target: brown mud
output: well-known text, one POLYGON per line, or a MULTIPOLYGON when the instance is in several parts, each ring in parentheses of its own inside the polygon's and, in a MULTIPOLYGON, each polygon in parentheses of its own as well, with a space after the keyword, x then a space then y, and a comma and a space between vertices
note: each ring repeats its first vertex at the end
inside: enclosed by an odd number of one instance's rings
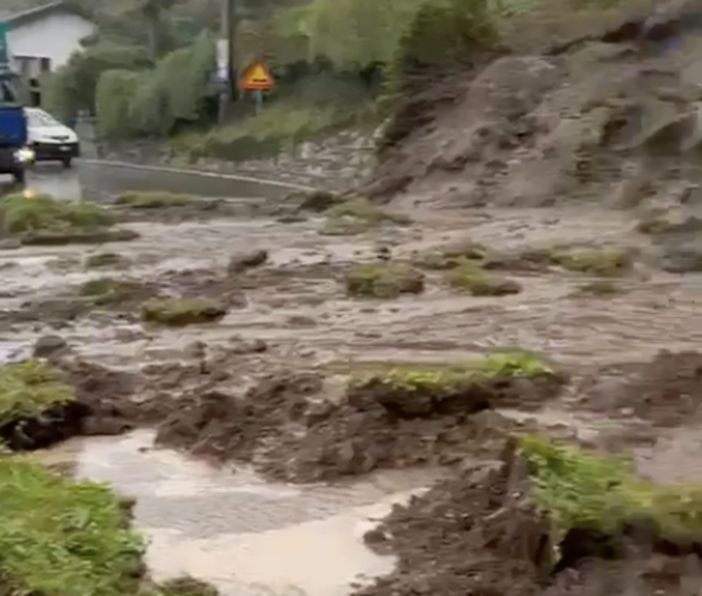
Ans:
POLYGON ((559 374, 533 378, 507 377, 434 391, 415 391, 412 387, 392 389, 379 382, 341 390, 338 402, 331 399, 333 388, 320 374, 288 373, 264 380, 241 396, 215 390, 185 400, 160 426, 157 440, 162 444, 188 449, 197 454, 214 459, 253 462, 265 474, 277 479, 296 482, 311 482, 370 473, 374 470, 457 464, 469 457, 489 453, 514 425, 498 414, 479 414, 500 407, 538 408, 558 395, 564 380, 559 374))

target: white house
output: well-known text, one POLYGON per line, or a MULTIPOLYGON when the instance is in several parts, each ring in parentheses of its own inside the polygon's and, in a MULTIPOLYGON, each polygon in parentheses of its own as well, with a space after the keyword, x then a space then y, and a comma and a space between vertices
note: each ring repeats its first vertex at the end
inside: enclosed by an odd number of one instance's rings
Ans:
POLYGON ((4 21, 8 26, 7 39, 8 50, 11 66, 29 80, 38 78, 41 73, 54 70, 65 64, 73 53, 81 48, 80 41, 95 32, 96 25, 76 8, 61 1, 57 1, 24 11, 4 14, 0 9, 0 21, 4 21))

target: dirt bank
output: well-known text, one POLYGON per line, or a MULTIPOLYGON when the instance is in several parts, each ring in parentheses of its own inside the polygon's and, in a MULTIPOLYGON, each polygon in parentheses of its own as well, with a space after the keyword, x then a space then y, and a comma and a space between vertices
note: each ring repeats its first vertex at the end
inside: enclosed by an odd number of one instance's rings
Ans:
POLYGON ((423 496, 414 498, 407 507, 397 506, 380 527, 366 535, 367 544, 381 553, 393 552, 400 558, 397 570, 370 587, 356 591, 357 596, 432 594, 550 595, 583 594, 601 595, 634 589, 636 594, 683 594, 686 586, 699 589, 701 562, 688 546, 660 542, 650 529, 632 527, 614 535, 578 528, 570 529, 557 544, 553 543, 552 524, 534 509, 529 497, 531 488, 526 465, 515 452, 513 446, 507 445, 496 464, 439 484, 423 496))
POLYGON ((188 397, 159 428, 158 440, 163 444, 189 449, 198 454, 222 460, 253 461, 267 474, 275 478, 298 482, 329 480, 343 476, 365 474, 379 468, 402 468, 420 465, 446 465, 460 463, 467 457, 488 453, 512 426, 507 419, 486 411, 500 407, 538 408, 558 394, 564 381, 562 374, 545 369, 536 373, 501 371, 492 376, 439 376, 445 373, 419 367, 389 378, 378 372, 359 382, 338 380, 313 373, 292 373, 277 375, 264 380, 242 395, 215 390, 188 397))

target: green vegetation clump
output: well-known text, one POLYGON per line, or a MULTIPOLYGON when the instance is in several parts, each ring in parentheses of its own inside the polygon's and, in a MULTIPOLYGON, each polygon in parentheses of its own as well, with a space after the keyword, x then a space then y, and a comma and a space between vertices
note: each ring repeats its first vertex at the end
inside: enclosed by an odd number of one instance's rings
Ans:
POLYGON ((411 219, 403 214, 392 213, 376 205, 365 198, 356 198, 333 206, 324 212, 327 218, 322 232, 326 235, 356 235, 385 224, 406 225, 411 224, 411 219))
POLYGON ((191 195, 171 193, 164 191, 150 191, 144 192, 132 191, 121 194, 116 200, 116 204, 138 209, 157 209, 173 207, 179 207, 192 205, 196 200, 191 195))
POLYGON ((351 378, 351 386, 361 387, 370 383, 379 382, 399 389, 413 391, 430 391, 469 384, 483 383, 491 380, 521 377, 528 378, 556 374, 556 369, 542 358, 528 352, 520 351, 512 351, 492 354, 486 357, 458 364, 440 365, 402 365, 387 367, 379 371, 362 372, 354 373, 351 378))
POLYGON ((202 323, 215 322, 224 317, 227 311, 223 306, 211 300, 200 298, 157 298, 147 301, 142 308, 142 319, 146 322, 154 323, 159 325, 176 327, 202 323))
POLYGON ((87 482, 77 482, 55 475, 40 465, 19 457, 4 455, 0 457, 0 539, 0 575, 7 594, 49 594, 64 596, 119 596, 137 593, 144 544, 140 536, 129 529, 120 500, 104 485, 87 482))
POLYGON ((612 535, 629 522, 651 521, 658 536, 674 542, 702 541, 702 485, 659 485, 636 476, 633 463, 622 458, 610 458, 593 455, 572 447, 559 445, 540 437, 529 436, 521 438, 519 450, 530 466, 531 493, 535 503, 550 518, 558 532, 562 534, 573 528, 596 530, 612 535))
POLYGON ((551 259, 554 264, 570 271, 605 277, 614 277, 622 275, 632 267, 632 257, 629 251, 617 248, 582 247, 584 248, 556 249, 551 253, 551 259))
POLYGON ((14 234, 51 231, 61 232, 82 231, 95 231, 113 226, 115 222, 115 216, 106 209, 95 204, 74 202, 60 201, 54 199, 48 195, 40 195, 32 197, 26 197, 21 194, 12 194, 0 199, 0 213, 5 231, 14 234))
POLYGON ((60 370, 40 360, 29 360, 24 362, 7 364, 0 366, 0 427, 22 418, 39 418, 45 412, 55 406, 61 406, 73 401, 75 397, 73 389, 66 383, 60 370))
POLYGON ((518 294, 523 289, 518 282, 487 271, 478 264, 465 259, 458 265, 449 271, 447 277, 449 285, 458 291, 467 293, 475 297, 484 297, 491 296, 495 297, 518 294))
POLYGON ((368 264, 354 267, 346 275, 345 281, 347 293, 352 296, 388 299, 396 298, 402 294, 418 294, 424 291, 424 275, 419 271, 408 266, 395 264, 368 264))
POLYGON ((113 304, 130 300, 138 296, 143 293, 144 289, 143 285, 137 282, 132 281, 120 280, 107 277, 104 277, 87 281, 80 286, 80 295, 87 298, 92 298, 96 304, 102 305, 113 304))
POLYGON ((392 223, 400 225, 406 225, 412 222, 408 216, 401 214, 391 213, 375 204, 365 198, 355 198, 333 206, 324 212, 329 218, 338 218, 349 217, 364 221, 373 224, 392 223))

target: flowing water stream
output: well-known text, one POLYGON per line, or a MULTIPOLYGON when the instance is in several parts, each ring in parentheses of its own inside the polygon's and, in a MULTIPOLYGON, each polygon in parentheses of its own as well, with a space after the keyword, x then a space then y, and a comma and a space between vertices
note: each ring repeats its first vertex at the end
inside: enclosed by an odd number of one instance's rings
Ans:
POLYGON ((393 568, 394 558, 375 555, 363 545, 363 535, 390 511, 393 503, 402 502, 432 482, 426 471, 384 474, 350 484, 302 486, 268 483, 248 469, 215 468, 172 451, 152 448, 154 433, 148 430, 139 430, 120 437, 76 439, 38 455, 46 463, 69 465, 76 477, 109 483, 119 493, 136 499, 135 524, 149 539, 147 562, 155 578, 159 580, 185 574, 211 582, 225 595, 243 596, 304 594, 308 596, 342 596, 350 592, 352 583, 387 573, 393 568))

